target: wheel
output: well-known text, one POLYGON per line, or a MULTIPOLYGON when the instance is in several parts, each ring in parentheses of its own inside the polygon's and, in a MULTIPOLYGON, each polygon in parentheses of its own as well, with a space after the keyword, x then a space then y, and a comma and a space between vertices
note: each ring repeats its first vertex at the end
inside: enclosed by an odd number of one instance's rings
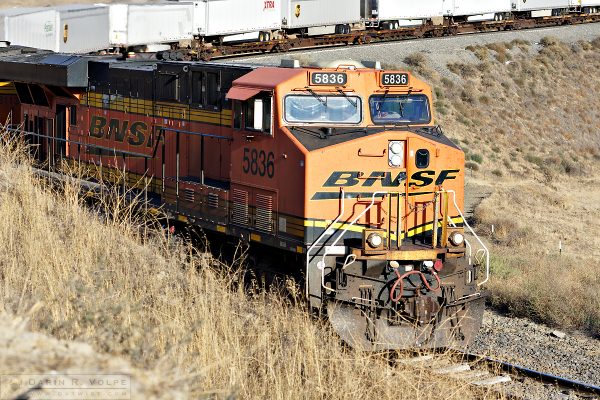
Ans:
POLYGON ((383 22, 381 25, 381 29, 384 30, 389 30, 391 29, 390 24, 389 22, 383 22))
POLYGON ((345 34, 349 34, 351 33, 351 29, 350 25, 346 25, 345 28, 345 34))
POLYGON ((399 22, 397 21, 393 23, 394 27, 393 25, 393 29, 397 29, 395 30, 399 29, 399 22))
POLYGON ((265 41, 269 42, 270 40, 271 42, 271 34, 272 33, 269 32, 265 33, 265 41))

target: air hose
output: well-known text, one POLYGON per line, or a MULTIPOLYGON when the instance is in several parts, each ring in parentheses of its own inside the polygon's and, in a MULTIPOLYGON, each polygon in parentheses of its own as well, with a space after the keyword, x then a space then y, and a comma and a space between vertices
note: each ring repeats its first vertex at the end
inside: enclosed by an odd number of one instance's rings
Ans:
POLYGON ((437 282, 437 288, 432 288, 428 281, 423 272, 419 271, 410 271, 400 275, 398 269, 394 269, 394 271, 399 278, 394 283, 390 291, 390 300, 396 304, 402 297, 404 286, 403 280, 412 275, 419 275, 423 283, 428 290, 436 292, 441 289, 441 281, 439 277, 435 271, 432 271, 432 275, 433 275, 437 282), (398 297, 394 297, 394 293, 398 287, 399 284, 399 293, 398 297))

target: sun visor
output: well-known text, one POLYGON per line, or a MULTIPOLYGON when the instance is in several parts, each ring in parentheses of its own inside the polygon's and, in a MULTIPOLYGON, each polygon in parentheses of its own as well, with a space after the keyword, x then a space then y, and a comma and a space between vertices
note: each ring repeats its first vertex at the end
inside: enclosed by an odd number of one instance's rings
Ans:
POLYGON ((245 101, 255 96, 264 90, 262 89, 253 88, 239 87, 232 87, 228 92, 226 98, 232 100, 236 100, 245 101))

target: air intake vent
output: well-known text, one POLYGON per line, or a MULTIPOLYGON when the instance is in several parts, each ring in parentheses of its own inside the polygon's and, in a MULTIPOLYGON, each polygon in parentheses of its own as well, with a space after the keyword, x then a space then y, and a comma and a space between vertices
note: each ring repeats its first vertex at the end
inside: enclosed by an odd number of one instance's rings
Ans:
POLYGON ((211 208, 218 208, 219 204, 219 197, 217 194, 213 193, 209 193, 208 196, 208 206, 211 208))
POLYGON ((256 197, 256 220, 255 225, 256 229, 265 232, 273 232, 273 200, 272 196, 257 194, 256 197))
POLYGON ((184 201, 191 202, 193 203, 195 200, 195 193, 193 189, 189 189, 187 188, 183 190, 183 197, 184 201))
POLYGON ((232 223, 239 225, 246 226, 248 225, 248 192, 241 190, 237 189, 233 189, 233 202, 232 219, 232 223))

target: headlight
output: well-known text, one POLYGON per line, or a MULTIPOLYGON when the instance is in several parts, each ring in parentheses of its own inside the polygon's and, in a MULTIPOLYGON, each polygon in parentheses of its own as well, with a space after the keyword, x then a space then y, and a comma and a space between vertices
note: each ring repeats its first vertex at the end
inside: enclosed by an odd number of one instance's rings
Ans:
POLYGON ((404 162, 404 150, 405 146, 403 141, 390 141, 388 146, 389 154, 389 165, 392 167, 399 167, 403 166, 404 162))
POLYGON ((399 167, 402 165, 402 161, 403 161, 402 157, 398 155, 393 155, 390 159, 390 165, 394 167, 399 167))
POLYGON ((394 154, 401 154, 403 151, 403 146, 398 142, 391 142, 390 147, 390 151, 394 154))
POLYGON ((383 239, 382 236, 376 233, 372 233, 368 236, 367 241, 371 247, 375 248, 379 248, 383 243, 383 239))
POLYGON ((449 237, 450 242, 455 246, 459 246, 463 244, 465 239, 463 234, 459 232, 453 232, 449 237))

